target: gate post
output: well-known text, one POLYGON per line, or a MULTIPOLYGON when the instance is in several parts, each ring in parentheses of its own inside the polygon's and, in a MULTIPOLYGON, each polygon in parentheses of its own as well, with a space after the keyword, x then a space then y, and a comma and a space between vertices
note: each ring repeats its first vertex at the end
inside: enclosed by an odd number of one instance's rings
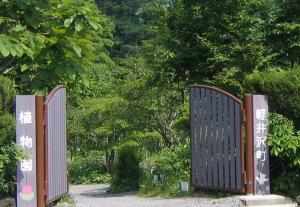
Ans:
POLYGON ((268 101, 267 96, 261 95, 251 95, 247 94, 245 102, 246 108, 246 132, 247 136, 246 141, 247 146, 246 151, 246 162, 247 180, 246 193, 249 194, 266 195, 270 194, 270 186, 269 163, 269 151, 267 142, 268 128, 268 101))
POLYGON ((37 203, 38 207, 45 207, 45 148, 44 127, 44 100, 43 96, 36 96, 36 134, 37 146, 36 144, 37 152, 37 181, 37 203))
POLYGON ((246 94, 245 100, 246 120, 246 169, 247 179, 246 190, 246 194, 254 194, 254 158, 253 151, 254 153, 253 144, 254 146, 253 139, 253 96, 250 94, 246 94))

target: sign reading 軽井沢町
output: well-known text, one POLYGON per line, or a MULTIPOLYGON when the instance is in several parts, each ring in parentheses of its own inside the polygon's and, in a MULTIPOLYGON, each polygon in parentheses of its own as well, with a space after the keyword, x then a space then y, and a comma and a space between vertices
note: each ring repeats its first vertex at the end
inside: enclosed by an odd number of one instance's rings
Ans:
POLYGON ((35 100, 35 96, 27 95, 20 96, 16 96, 16 142, 19 147, 26 155, 24 159, 20 161, 17 171, 17 207, 37 207, 37 198, 36 175, 36 121, 35 100))
POLYGON ((269 152, 267 140, 268 130, 268 103, 267 96, 261 95, 253 95, 253 122, 254 130, 253 132, 254 142, 254 188, 255 194, 262 195, 266 195, 270 194, 270 187, 269 164, 269 152))

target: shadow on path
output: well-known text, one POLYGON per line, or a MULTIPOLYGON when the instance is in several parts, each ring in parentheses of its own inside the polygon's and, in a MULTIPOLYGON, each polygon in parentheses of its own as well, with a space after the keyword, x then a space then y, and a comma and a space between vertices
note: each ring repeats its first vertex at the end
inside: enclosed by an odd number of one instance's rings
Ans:
POLYGON ((119 193, 108 193, 109 187, 104 187, 106 188, 101 188, 89 190, 79 194, 81 196, 96 198, 106 198, 117 197, 134 196, 138 193, 137 192, 133 192, 119 193))

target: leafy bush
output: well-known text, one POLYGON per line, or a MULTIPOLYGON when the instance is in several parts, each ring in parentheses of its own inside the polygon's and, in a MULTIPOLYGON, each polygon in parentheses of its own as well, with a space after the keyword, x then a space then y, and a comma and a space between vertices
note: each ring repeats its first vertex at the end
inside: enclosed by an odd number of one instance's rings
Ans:
POLYGON ((16 172, 18 161, 22 159, 24 155, 18 147, 13 143, 9 143, 9 144, 2 145, 0 148, 0 193, 8 194, 12 195, 15 193, 16 177, 16 172))
POLYGON ((155 196, 159 195, 172 196, 181 195, 180 184, 181 181, 190 181, 190 148, 188 144, 181 144, 181 145, 163 149, 159 155, 153 155, 149 160, 145 161, 144 165, 144 173, 140 191, 141 194, 147 196, 155 196))
POLYGON ((293 198, 296 198, 300 193, 300 171, 298 170, 291 170, 293 171, 281 173, 281 176, 280 176, 273 180, 272 185, 274 186, 273 188, 275 193, 279 193, 290 196, 293 198))
POLYGON ((293 122, 285 117, 279 114, 272 113, 269 118, 270 122, 270 128, 268 137, 268 141, 270 146, 271 156, 271 174, 272 184, 274 192, 289 195, 295 198, 300 192, 300 131, 296 131, 293 122))
POLYGON ((293 122, 280 114, 272 113, 269 118, 270 122, 270 131, 268 136, 268 140, 269 144, 271 147, 271 154, 275 156, 290 160, 292 162, 288 163, 291 166, 300 166, 300 131, 296 132, 295 129, 293 122))
POLYGON ((137 190, 139 189, 140 171, 139 164, 139 160, 134 149, 131 147, 125 147, 120 150, 113 172, 112 183, 110 190, 110 192, 116 193, 119 192, 124 192, 137 190))
POLYGON ((106 167, 104 164, 104 156, 102 152, 98 151, 90 151, 87 156, 75 156, 73 160, 69 162, 68 168, 69 178, 70 183, 75 184, 80 184, 101 183, 108 183, 111 181, 111 177, 107 172, 106 167))
POLYGON ((252 74, 247 76, 246 81, 246 87, 249 91, 268 95, 269 103, 271 108, 273 112, 279 113, 293 120, 297 127, 300 127, 300 78, 300 67, 289 70, 271 69, 261 72, 256 71, 252 74))
POLYGON ((12 113, 14 104, 13 99, 15 92, 12 82, 8 79, 0 75, 0 192, 7 194, 13 194, 15 190, 16 176, 16 170, 18 161, 22 158, 22 153, 14 143, 14 130, 15 126, 14 119, 12 113))

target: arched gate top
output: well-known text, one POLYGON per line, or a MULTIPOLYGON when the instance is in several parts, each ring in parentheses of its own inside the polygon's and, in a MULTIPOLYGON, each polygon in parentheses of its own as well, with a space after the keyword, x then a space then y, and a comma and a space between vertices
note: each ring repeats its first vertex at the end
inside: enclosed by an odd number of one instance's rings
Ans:
POLYGON ((50 102, 52 98, 56 93, 58 91, 61 89, 65 89, 67 87, 63 85, 59 85, 57 86, 50 92, 45 101, 46 106, 49 102, 50 102))
POLYGON ((204 85, 191 85, 190 88, 203 88, 212 90, 225 95, 229 97, 235 101, 242 105, 243 103, 240 99, 233 95, 227 92, 216 87, 204 85))

